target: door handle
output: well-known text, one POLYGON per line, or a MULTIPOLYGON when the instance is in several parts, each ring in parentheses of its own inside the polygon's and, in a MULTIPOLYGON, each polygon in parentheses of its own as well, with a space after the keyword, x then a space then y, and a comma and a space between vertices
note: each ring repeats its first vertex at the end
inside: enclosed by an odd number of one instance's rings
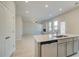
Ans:
POLYGON ((5 39, 7 40, 11 37, 9 36, 5 37, 5 39))

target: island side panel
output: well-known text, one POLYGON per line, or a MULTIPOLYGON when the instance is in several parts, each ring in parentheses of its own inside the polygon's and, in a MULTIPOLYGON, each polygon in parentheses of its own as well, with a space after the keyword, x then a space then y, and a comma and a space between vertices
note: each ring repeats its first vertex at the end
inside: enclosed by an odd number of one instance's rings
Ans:
POLYGON ((40 43, 39 42, 35 42, 35 57, 40 57, 41 55, 40 47, 40 43))

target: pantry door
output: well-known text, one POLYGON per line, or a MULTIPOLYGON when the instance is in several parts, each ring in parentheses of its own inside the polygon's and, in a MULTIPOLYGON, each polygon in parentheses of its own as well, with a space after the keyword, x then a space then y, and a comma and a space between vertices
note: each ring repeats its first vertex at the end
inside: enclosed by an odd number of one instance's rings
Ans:
POLYGON ((15 49, 15 18, 13 14, 14 13, 10 13, 12 12, 8 9, 10 8, 8 8, 0 2, 0 57, 9 57, 15 49))
POLYGON ((6 50, 4 49, 6 49, 5 46, 5 39, 6 27, 6 20, 5 22, 6 16, 4 10, 5 12, 5 10, 2 4, 0 2, 0 57, 6 56, 5 55, 6 50))

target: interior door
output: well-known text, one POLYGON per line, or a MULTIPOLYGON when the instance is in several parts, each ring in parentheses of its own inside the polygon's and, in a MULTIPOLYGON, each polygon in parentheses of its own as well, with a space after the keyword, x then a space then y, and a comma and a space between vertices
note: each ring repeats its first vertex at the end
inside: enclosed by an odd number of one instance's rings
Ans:
POLYGON ((0 56, 6 56, 4 57, 10 56, 13 51, 15 47, 15 23, 14 14, 13 16, 9 9, 4 6, 4 5, 0 3, 0 56))
POLYGON ((5 56, 5 39, 6 27, 6 22, 5 21, 6 17, 4 7, 0 2, 0 55, 1 57, 5 56))
POLYGON ((15 34, 15 19, 14 19, 14 16, 8 8, 5 8, 6 22, 5 23, 6 23, 5 43, 6 43, 6 56, 10 56, 14 50, 15 48, 15 37, 14 37, 15 35, 14 34, 15 34), (8 37, 8 38, 7 37, 8 37), (7 38, 7 39, 6 38, 7 38))

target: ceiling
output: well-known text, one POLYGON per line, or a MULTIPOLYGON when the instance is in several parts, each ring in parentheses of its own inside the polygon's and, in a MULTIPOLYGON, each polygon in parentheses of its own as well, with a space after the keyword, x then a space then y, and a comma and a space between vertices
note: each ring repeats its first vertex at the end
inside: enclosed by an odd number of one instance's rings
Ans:
POLYGON ((25 1, 18 1, 14 3, 16 4, 16 14, 23 17, 22 17, 24 20, 30 20, 30 21, 38 21, 38 22, 41 22, 45 20, 47 20, 51 18, 52 18, 62 13, 66 12, 74 8, 74 7, 76 7, 76 6, 78 3, 76 3, 77 1, 75 2, 74 1, 48 1, 46 2, 46 1, 29 1, 29 2, 25 2, 25 1), (76 3, 76 4, 75 3, 76 3), (46 8, 47 7, 47 8, 46 8))

